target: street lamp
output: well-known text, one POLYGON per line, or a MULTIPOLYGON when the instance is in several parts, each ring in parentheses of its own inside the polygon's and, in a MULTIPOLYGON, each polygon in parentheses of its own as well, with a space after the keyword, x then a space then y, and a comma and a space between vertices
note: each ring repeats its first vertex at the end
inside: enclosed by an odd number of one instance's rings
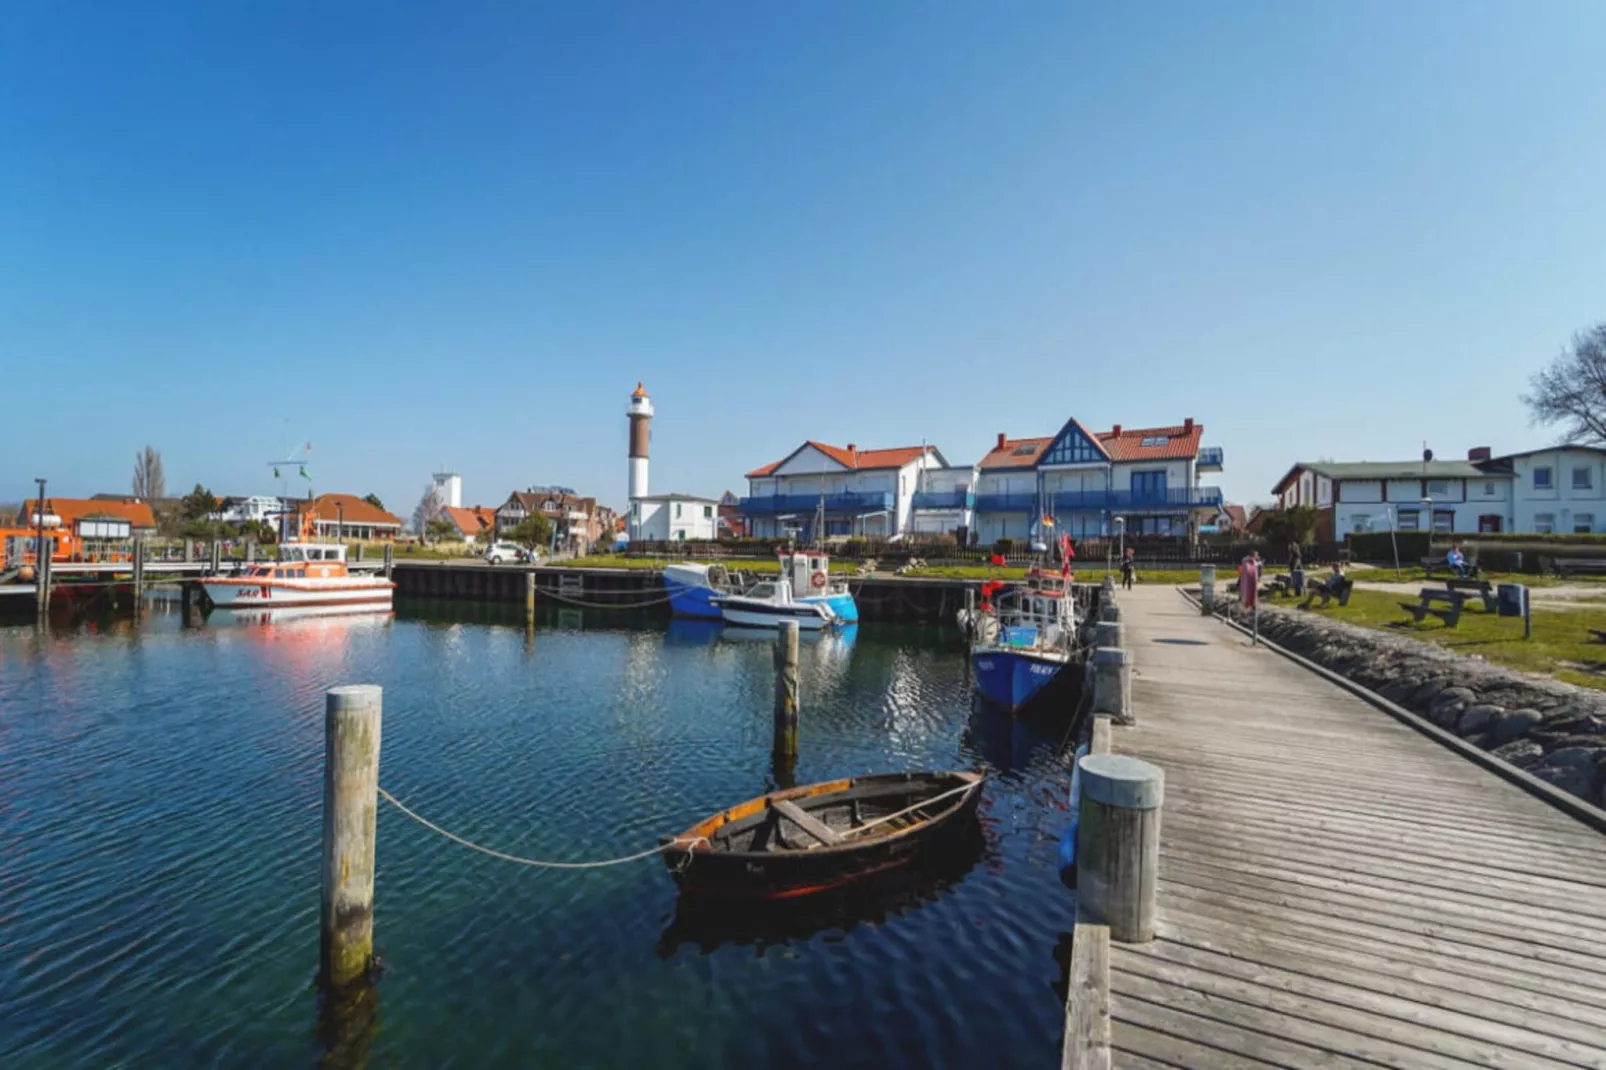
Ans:
POLYGON ((1124 517, 1120 516, 1113 517, 1113 523, 1117 526, 1119 542, 1120 559, 1124 564, 1124 533, 1126 521, 1124 517))

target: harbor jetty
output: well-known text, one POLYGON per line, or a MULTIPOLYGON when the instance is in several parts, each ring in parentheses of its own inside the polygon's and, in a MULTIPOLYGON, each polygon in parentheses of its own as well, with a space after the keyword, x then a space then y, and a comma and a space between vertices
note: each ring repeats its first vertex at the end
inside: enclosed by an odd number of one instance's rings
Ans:
MULTIPOLYGON (((1161 772, 1164 788, 1152 790, 1155 851, 1150 862, 1131 840, 1125 861, 1145 871, 1126 883, 1122 908, 1154 921, 1117 932, 1122 915, 1084 894, 1072 943, 1063 1067, 1606 1066, 1606 814, 1380 699, 1213 618, 1174 590, 1145 588, 1118 594, 1126 646, 1135 665, 1129 725, 1097 717, 1087 767, 1102 751, 1161 772)), ((1097 867, 1103 857, 1088 851, 1085 816, 1079 867, 1097 867)))

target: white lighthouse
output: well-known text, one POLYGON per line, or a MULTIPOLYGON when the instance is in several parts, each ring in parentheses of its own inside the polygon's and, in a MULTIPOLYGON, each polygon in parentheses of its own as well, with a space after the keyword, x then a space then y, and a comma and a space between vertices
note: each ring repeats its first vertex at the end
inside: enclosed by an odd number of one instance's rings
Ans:
POLYGON ((627 412, 630 425, 629 438, 629 462, 628 495, 632 502, 646 498, 649 493, 649 462, 650 424, 655 411, 640 381, 631 396, 627 412))

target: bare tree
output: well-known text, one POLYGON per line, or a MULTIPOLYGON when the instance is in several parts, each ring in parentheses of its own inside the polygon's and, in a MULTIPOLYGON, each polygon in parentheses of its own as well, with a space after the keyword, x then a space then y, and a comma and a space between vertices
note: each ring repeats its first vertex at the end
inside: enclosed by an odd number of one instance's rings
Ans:
POLYGON ((1533 424, 1563 424, 1564 441, 1597 445, 1606 444, 1606 322, 1576 333, 1570 344, 1549 367, 1532 377, 1530 392, 1521 398, 1529 409, 1533 424))
POLYGON ((430 522, 445 518, 445 505, 438 488, 432 484, 427 486, 412 516, 412 528, 421 538, 427 535, 430 522))
POLYGON ((150 445, 146 445, 142 451, 137 454, 132 484, 132 492, 134 497, 149 501, 165 497, 165 479, 161 454, 150 445))

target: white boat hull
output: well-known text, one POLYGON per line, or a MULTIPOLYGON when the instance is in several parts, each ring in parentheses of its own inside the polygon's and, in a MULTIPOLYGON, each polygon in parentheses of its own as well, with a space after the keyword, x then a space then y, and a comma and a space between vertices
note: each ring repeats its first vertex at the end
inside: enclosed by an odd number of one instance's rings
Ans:
POLYGON ((818 606, 796 603, 771 607, 733 605, 721 602, 720 609, 724 620, 731 624, 755 627, 777 628, 783 620, 795 620, 802 630, 822 630, 834 624, 834 619, 822 615, 818 606))
POLYGON ((393 599, 394 583, 386 580, 353 577, 296 583, 268 582, 252 583, 244 580, 224 579, 201 580, 201 585, 214 606, 221 609, 258 609, 297 606, 390 606, 393 599))

